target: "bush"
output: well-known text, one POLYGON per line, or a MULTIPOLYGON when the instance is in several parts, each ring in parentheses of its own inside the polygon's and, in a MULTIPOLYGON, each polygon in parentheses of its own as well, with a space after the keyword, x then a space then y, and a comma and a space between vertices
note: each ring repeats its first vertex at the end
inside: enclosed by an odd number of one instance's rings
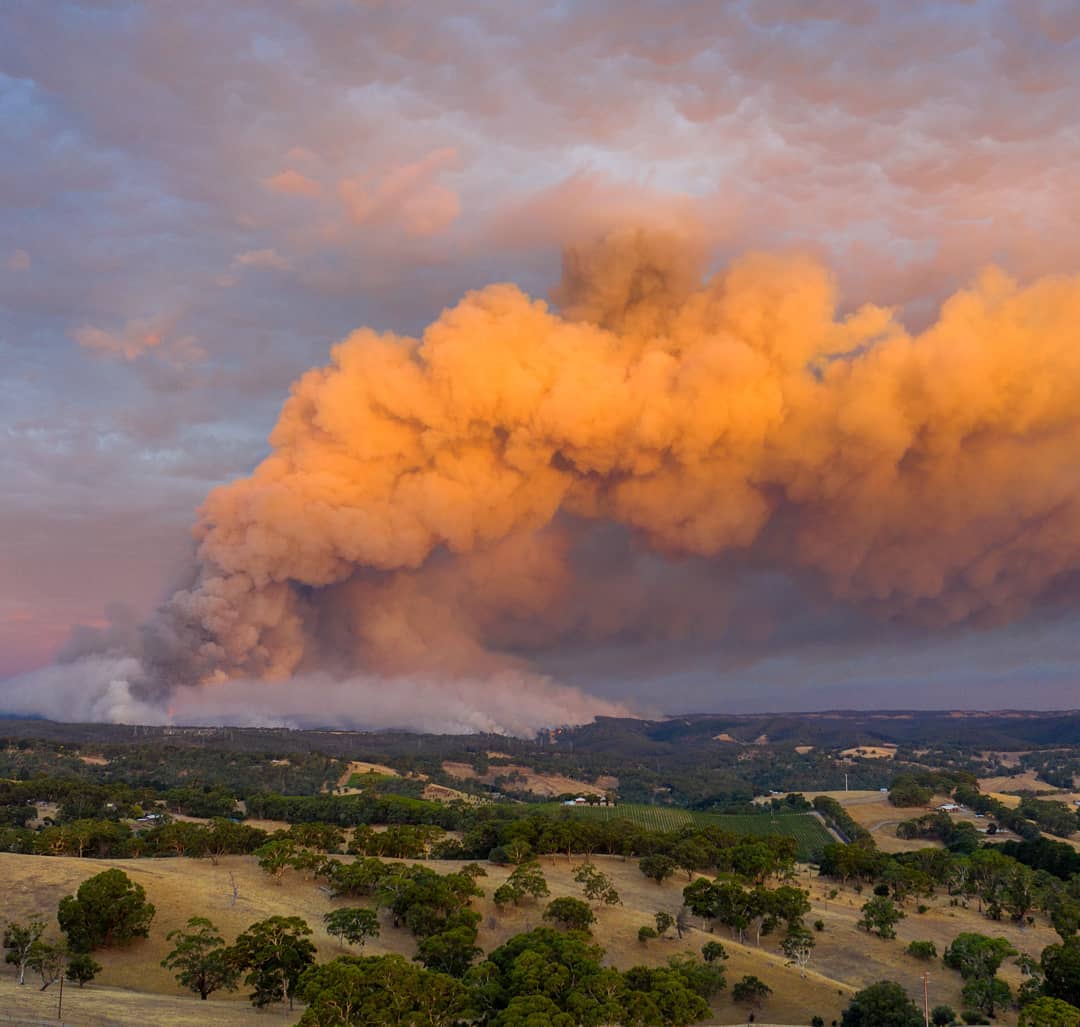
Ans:
POLYGON ((732 991, 732 998, 737 1003, 744 1003, 754 1006, 760 1006, 767 996, 772 994, 772 989, 755 975, 746 975, 735 984, 732 991))
POLYGON ((658 938, 657 932, 653 927, 646 925, 639 928, 637 937, 638 937, 639 942, 645 943, 650 940, 658 938))
POLYGON ((956 1017, 955 1011, 948 1005, 942 1004, 933 1008, 930 1015, 932 1024, 936 1027, 947 1027, 955 1021, 956 1017))
POLYGON ((910 955, 921 960, 930 960, 937 957, 937 951, 935 943, 931 941, 912 941, 908 946, 907 951, 910 955))
POLYGON ((821 919, 816 919, 813 924, 814 930, 818 932, 823 932, 825 929, 825 922, 821 919))
POLYGON ((708 941, 702 947, 702 957, 706 963, 712 963, 718 960, 728 959, 728 955, 725 948, 722 943, 715 941, 708 941))
POLYGON ((972 1025, 987 1025, 991 1022, 985 1018, 981 1012, 970 1010, 966 1010, 961 1013, 961 1018, 965 1024, 972 1025))

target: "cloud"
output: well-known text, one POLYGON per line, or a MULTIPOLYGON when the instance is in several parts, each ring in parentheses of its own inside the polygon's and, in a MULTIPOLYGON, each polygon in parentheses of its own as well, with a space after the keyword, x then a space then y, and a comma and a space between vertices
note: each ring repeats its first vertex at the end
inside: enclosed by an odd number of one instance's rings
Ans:
POLYGON ((461 205, 457 194, 437 181, 437 177, 456 163, 458 153, 452 148, 444 148, 430 153, 419 161, 392 168, 378 176, 364 175, 342 179, 338 186, 339 195, 352 222, 357 225, 391 224, 398 227, 410 237, 423 237, 438 234, 450 226, 460 214, 461 205))
POLYGON ((101 357, 115 357, 130 361, 161 346, 164 341, 164 335, 160 327, 152 322, 144 320, 133 320, 127 322, 119 332, 112 333, 90 325, 86 325, 74 330, 72 334, 76 342, 82 347, 101 357))
POLYGON ((70 334, 80 347, 103 359, 120 359, 130 363, 150 354, 156 355, 172 366, 180 368, 191 366, 204 358, 205 353, 194 336, 174 332, 169 322, 135 318, 126 322, 118 332, 110 332, 91 325, 85 325, 73 330, 70 334))
POLYGON ((292 169, 287 169, 265 180, 264 184, 271 191, 276 193, 314 198, 321 194, 321 187, 318 182, 292 169))
POLYGON ((29 270, 31 266, 31 259, 28 253, 22 249, 15 249, 7 259, 4 266, 10 271, 17 272, 24 272, 29 270))
POLYGON ((250 268, 258 270, 267 270, 288 271, 291 266, 290 261, 271 247, 237 254, 233 259, 232 268, 250 268))

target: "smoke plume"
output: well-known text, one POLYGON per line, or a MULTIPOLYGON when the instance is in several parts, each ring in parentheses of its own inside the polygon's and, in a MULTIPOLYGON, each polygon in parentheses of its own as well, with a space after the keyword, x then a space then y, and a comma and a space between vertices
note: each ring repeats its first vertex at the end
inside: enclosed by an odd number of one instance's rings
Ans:
POLYGON ((913 334, 887 309, 867 304, 841 317, 834 282, 823 265, 805 256, 750 254, 707 276, 704 250, 673 234, 626 231, 568 253, 554 308, 505 283, 469 293, 415 338, 357 330, 294 384, 270 438, 271 452, 252 474, 213 490, 199 514, 197 570, 129 644, 127 662, 79 705, 95 715, 129 716, 172 705, 185 720, 213 717, 529 731, 542 724, 578 722, 620 708, 558 684, 537 671, 545 651, 571 644, 615 645, 627 638, 684 642, 721 637, 741 602, 729 584, 750 570, 779 572, 805 596, 930 629, 1014 621, 1040 601, 1067 593, 1080 565, 1080 278, 1048 277, 1022 286, 994 268, 944 303, 934 324, 913 334))

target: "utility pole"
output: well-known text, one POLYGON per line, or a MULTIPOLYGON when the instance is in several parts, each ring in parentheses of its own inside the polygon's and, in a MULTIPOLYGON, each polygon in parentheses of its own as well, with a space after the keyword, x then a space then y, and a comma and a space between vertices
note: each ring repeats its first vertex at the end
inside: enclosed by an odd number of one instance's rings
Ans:
POLYGON ((64 970, 62 967, 59 983, 59 996, 57 1014, 58 1021, 62 1019, 63 984, 64 982, 64 970))
POLYGON ((926 1027, 930 1027, 930 1019, 928 999, 928 987, 929 973, 925 971, 922 975, 924 998, 924 1015, 926 1027))
POLYGON ((845 792, 849 792, 848 781, 848 774, 849 773, 845 772, 845 792))

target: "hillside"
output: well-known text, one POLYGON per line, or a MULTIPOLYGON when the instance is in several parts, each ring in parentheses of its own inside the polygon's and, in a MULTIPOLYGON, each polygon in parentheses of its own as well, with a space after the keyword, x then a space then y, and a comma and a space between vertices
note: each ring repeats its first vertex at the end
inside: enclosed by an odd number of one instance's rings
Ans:
MULTIPOLYGON (((143 886, 159 910, 149 939, 122 950, 108 950, 98 956, 105 968, 98 985, 64 990, 67 1023, 101 1023, 107 1007, 117 1022, 174 1023, 202 1023, 212 1007, 215 1024, 244 1024, 267 1020, 251 1012, 242 992, 208 1007, 178 988, 159 963, 169 947, 164 936, 195 914, 209 916, 229 939, 257 919, 276 914, 303 916, 314 929, 321 959, 331 959, 342 950, 322 929, 321 914, 347 902, 331 900, 315 883, 290 870, 280 886, 261 873, 251 857, 225 857, 218 864, 190 859, 91 860, 0 854, 0 874, 8 884, 8 915, 19 919, 54 910, 59 898, 75 889, 80 881, 110 866, 119 866, 143 886), (109 989, 123 989, 121 1006, 112 1006, 109 989), (239 897, 232 905, 230 875, 235 875, 239 897)), ((678 951, 698 952, 706 939, 717 936, 728 948, 728 989, 714 1005, 714 1024, 746 1023, 746 1011, 730 1002, 730 983, 747 973, 759 975, 775 992, 757 1018, 759 1022, 805 1024, 813 1014, 837 1018, 852 991, 881 978, 899 979, 913 995, 920 994, 923 965, 902 952, 910 939, 933 940, 940 951, 964 929, 1004 935, 1021 950, 1036 954, 1055 937, 1044 925, 1022 930, 1008 923, 991 924, 974 911, 950 907, 946 898, 938 895, 925 915, 910 913, 899 925, 897 941, 882 941, 855 929, 863 897, 845 888, 833 900, 826 897, 834 882, 820 881, 803 866, 798 884, 811 890, 813 908, 807 922, 820 918, 825 923, 805 979, 777 951, 775 938, 763 938, 761 947, 739 944, 723 933, 712 936, 695 925, 681 941, 666 938, 641 945, 635 934, 659 910, 677 910, 686 875, 659 886, 642 876, 634 861, 599 856, 595 862, 614 879, 624 905, 600 912, 595 937, 607 950, 609 963, 622 969, 641 963, 656 965, 678 951)), ((489 895, 508 875, 510 869, 488 865, 483 885, 488 895, 475 906, 483 914, 479 943, 487 951, 515 934, 539 925, 542 904, 499 912, 489 895)), ((26 987, 15 997, 9 974, 3 984, 4 1008, 39 1015, 56 1001, 53 989, 43 995, 26 987)), ((542 861, 553 896, 581 894, 571 876, 582 860, 559 857, 542 861)), ((932 1000, 959 1006, 960 978, 937 963, 930 965, 932 1000)), ((415 951, 410 934, 384 925, 382 937, 365 949, 372 953, 415 951)), ((1014 986, 1020 979, 1010 961, 1001 972, 1014 986)), ((459 864, 433 861, 431 865, 445 873, 459 864)), ((290 1018, 274 1012, 274 1021, 292 1022, 290 1018)), ((1007 1015, 996 1022, 1010 1025, 1016 1020, 1007 1015)))

